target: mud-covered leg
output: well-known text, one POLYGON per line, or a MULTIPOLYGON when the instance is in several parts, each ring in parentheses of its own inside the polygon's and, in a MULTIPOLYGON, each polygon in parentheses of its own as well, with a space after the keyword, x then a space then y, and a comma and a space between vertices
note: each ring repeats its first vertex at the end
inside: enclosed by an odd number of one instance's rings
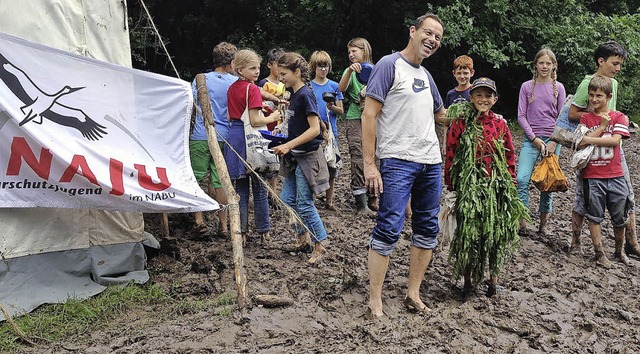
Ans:
POLYGON ((589 228, 594 248, 595 254, 596 264, 601 266, 609 270, 612 266, 611 262, 608 260, 603 250, 601 231, 600 224, 589 222, 589 228))
POLYGON ((626 227, 614 227, 615 245, 615 251, 614 256, 620 260, 620 261, 626 265, 629 265, 629 260, 623 249, 625 238, 625 231, 626 227))
POLYGON ((550 213, 540 213, 540 222, 538 230, 538 233, 542 235, 548 235, 549 231, 547 226, 548 224, 548 220, 550 213))
POLYGON ((628 221, 627 225, 625 229, 625 238, 626 242, 624 248, 626 254, 630 255, 634 255, 640 257, 640 246, 638 243, 636 229, 636 222, 635 211, 631 211, 629 215, 628 221))
POLYGON ((572 214, 572 236, 571 245, 568 253, 575 254, 582 254, 583 252, 580 238, 582 231, 582 225, 584 220, 583 216, 573 211, 572 214))

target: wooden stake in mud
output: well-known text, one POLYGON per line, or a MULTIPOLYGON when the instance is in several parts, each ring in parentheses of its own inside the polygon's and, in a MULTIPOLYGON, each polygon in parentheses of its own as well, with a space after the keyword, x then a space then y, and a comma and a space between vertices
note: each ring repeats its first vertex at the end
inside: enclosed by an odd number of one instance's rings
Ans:
POLYGON ((234 189, 228 172, 226 163, 219 147, 215 127, 214 129, 213 115, 211 107, 205 78, 203 74, 197 74, 196 80, 198 99, 201 105, 202 113, 207 129, 207 139, 210 152, 214 160, 221 183, 228 200, 228 210, 230 221, 230 230, 233 253, 233 258, 235 269, 235 276, 237 291, 237 301, 240 311, 246 306, 247 292, 246 284, 247 286, 246 273, 244 267, 244 258, 243 254, 239 207, 239 197, 234 189))
POLYGON ((163 232, 164 237, 166 238, 170 236, 169 222, 168 217, 168 213, 162 213, 162 220, 161 224, 163 232))

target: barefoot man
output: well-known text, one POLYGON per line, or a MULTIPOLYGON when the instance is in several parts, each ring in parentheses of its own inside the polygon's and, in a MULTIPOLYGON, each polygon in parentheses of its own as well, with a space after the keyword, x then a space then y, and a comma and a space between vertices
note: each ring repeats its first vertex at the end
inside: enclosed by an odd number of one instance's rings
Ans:
POLYGON ((431 311, 420 298, 419 289, 434 249, 437 245, 439 200, 442 189, 442 161, 435 129, 436 119, 441 123, 445 113, 441 97, 431 75, 421 64, 424 59, 432 55, 439 48, 444 29, 443 23, 436 15, 426 14, 416 19, 409 29, 409 41, 405 49, 382 58, 376 65, 368 82, 365 107, 362 116, 365 183, 368 191, 380 197, 377 223, 372 231, 369 243, 368 266, 370 281, 370 293, 367 317, 376 318, 383 315, 382 289, 389 262, 389 256, 397 244, 404 223, 405 209, 410 196, 413 213, 408 288, 404 303, 409 310, 421 312, 431 311), (380 170, 375 165, 375 153, 380 160, 380 170))

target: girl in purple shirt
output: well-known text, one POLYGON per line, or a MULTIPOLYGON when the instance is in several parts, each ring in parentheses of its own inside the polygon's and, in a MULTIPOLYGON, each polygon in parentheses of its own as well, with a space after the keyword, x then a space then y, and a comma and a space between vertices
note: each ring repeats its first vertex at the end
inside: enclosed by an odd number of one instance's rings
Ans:
MULTIPOLYGON (((554 52, 544 47, 536 55, 534 59, 534 74, 533 79, 523 83, 520 89, 518 107, 518 122, 525 135, 518 162, 517 180, 519 197, 525 205, 529 207, 529 184, 533 170, 539 156, 548 156, 554 153, 559 156, 561 146, 549 139, 554 129, 558 113, 566 97, 564 85, 556 80, 557 61, 554 52)), ((541 192, 539 208, 540 218, 539 233, 546 234, 548 217, 552 210, 552 193, 541 192)), ((522 220, 520 229, 525 232, 529 225, 522 220)))

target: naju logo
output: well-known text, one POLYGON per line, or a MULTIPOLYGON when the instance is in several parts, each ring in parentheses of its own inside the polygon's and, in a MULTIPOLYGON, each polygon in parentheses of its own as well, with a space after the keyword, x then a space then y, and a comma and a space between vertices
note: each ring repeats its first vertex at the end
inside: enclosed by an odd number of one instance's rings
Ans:
POLYGON ((90 140, 97 140, 107 134, 106 127, 97 123, 86 114, 82 109, 65 105, 59 102, 60 97, 72 94, 84 88, 85 87, 71 87, 66 85, 58 91, 54 93, 45 92, 20 68, 12 63, 0 53, 0 78, 4 83, 18 99, 25 104, 20 109, 25 116, 19 123, 19 127, 30 122, 38 124, 43 124, 43 119, 47 119, 55 123, 72 128, 76 129, 86 138, 90 140))

